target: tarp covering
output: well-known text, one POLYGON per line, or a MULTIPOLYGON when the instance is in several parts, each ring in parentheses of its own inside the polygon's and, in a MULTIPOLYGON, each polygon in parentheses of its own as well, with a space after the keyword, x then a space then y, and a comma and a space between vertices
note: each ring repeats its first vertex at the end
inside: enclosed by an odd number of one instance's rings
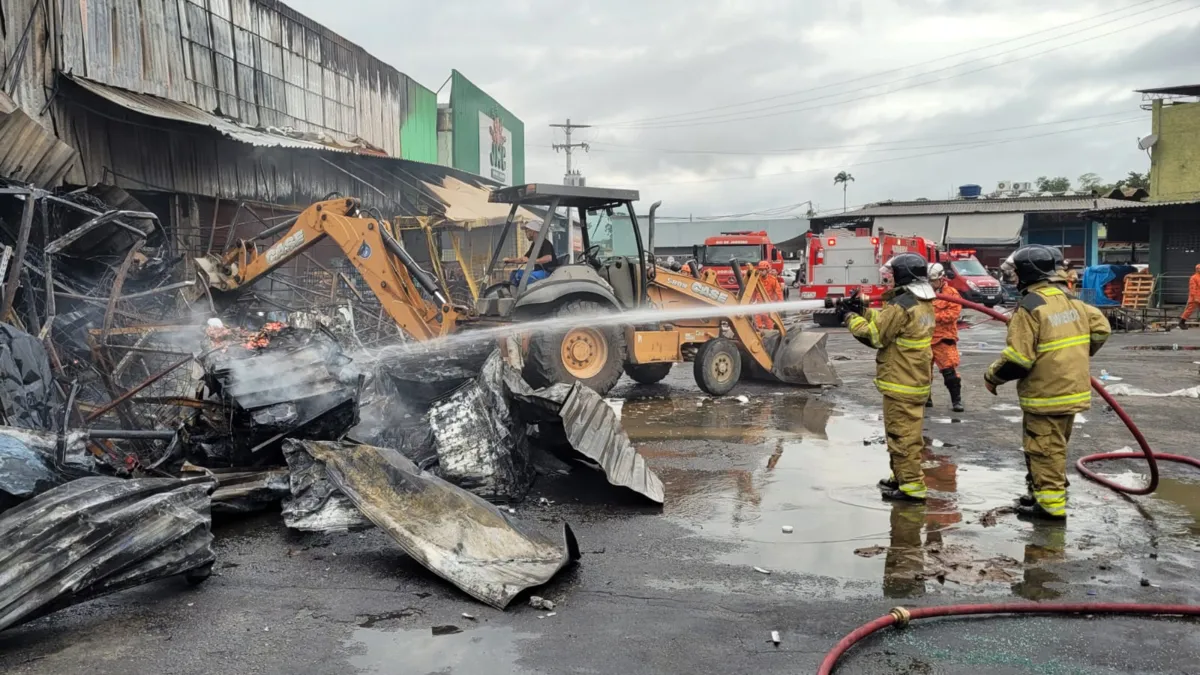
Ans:
POLYGON ((564 524, 560 538, 552 539, 513 519, 486 501, 422 470, 395 450, 343 442, 315 441, 288 441, 293 452, 297 444, 314 459, 324 465, 331 481, 373 522, 393 538, 406 553, 427 568, 479 600, 502 610, 523 589, 543 584, 580 554, 570 527, 564 524))
POLYGON ((209 493, 213 484, 205 478, 187 481, 165 478, 120 479, 109 477, 87 477, 56 487, 0 515, 0 631, 81 601, 169 576, 187 573, 192 581, 206 579, 213 562, 209 493))
POLYGON ((1092 304, 1098 306, 1115 306, 1121 303, 1106 296, 1103 288, 1109 283, 1123 279, 1126 275, 1138 271, 1131 265, 1097 265, 1088 267, 1084 271, 1080 296, 1092 304))
POLYGON ((56 428, 53 418, 56 400, 49 360, 43 346, 37 338, 8 324, 0 323, 0 423, 29 429, 52 430, 56 428))

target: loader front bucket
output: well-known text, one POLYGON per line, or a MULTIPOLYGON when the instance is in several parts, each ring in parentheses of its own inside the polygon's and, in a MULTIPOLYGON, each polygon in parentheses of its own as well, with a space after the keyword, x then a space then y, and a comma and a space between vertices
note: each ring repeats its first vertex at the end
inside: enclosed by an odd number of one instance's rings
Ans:
MULTIPOLYGON (((839 381, 826 352, 826 341, 827 337, 826 333, 806 332, 794 327, 781 339, 776 331, 765 332, 763 339, 764 345, 772 356, 773 367, 770 375, 773 379, 789 384, 817 386, 838 384, 839 381)), ((762 374, 760 369, 754 369, 757 374, 762 374)))

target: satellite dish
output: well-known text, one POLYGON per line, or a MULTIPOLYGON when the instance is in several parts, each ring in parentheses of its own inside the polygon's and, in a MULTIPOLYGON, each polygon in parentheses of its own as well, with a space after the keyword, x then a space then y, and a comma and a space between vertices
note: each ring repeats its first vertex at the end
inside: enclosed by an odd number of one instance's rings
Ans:
POLYGON ((1158 139, 1158 134, 1153 133, 1145 137, 1139 139, 1138 146, 1140 150, 1149 150, 1155 145, 1158 139))

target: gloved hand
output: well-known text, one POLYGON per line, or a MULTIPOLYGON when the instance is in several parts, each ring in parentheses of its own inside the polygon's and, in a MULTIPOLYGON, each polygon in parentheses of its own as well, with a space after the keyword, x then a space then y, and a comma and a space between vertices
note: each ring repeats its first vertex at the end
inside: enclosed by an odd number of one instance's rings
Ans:
POLYGON ((864 313, 865 309, 863 300, 859 294, 859 292, 856 288, 847 297, 836 299, 834 306, 839 324, 846 325, 850 315, 855 314, 860 315, 864 313))
POLYGON ((989 380, 985 377, 984 381, 985 387, 993 396, 998 395, 997 392, 996 385, 989 380))

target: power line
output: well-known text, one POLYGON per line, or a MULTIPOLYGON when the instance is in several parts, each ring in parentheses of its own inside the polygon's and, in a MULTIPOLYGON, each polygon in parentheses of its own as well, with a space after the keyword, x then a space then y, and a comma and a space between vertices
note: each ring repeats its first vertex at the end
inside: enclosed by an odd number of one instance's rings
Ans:
POLYGON ((653 186, 712 183, 736 180, 754 180, 771 177, 825 171, 830 171, 920 158, 986 147, 1080 131, 1145 121, 1140 118, 1133 118, 1128 120, 1124 120, 1028 136, 968 143, 948 149, 914 155, 861 162, 828 167, 778 172, 766 174, 735 176, 687 181, 672 181, 657 183, 644 183, 643 186, 653 186))
POLYGON ((578 184, 581 180, 577 171, 573 173, 572 164, 572 152, 574 148, 580 148, 586 152, 590 150, 588 142, 572 143, 571 138, 572 130, 590 128, 592 125, 574 124, 567 118, 565 124, 549 124, 550 128, 563 128, 565 136, 565 144, 552 144, 554 151, 565 150, 566 166, 566 171, 564 175, 564 184, 578 184))
MULTIPOLYGON (((1200 8, 1199 4, 1134 24, 1130 24, 1108 32, 1000 62, 926 81, 917 82, 889 90, 812 106, 732 118, 728 115, 740 115, 744 113, 730 113, 686 120, 678 123, 622 127, 632 129, 653 129, 682 128, 763 119, 824 108, 835 105, 842 105, 868 99, 874 99, 894 93, 949 80, 1007 65, 1106 37, 1200 8)), ((888 84, 884 83, 814 98, 808 100, 772 106, 762 109, 768 110, 835 97, 876 88, 888 84)), ((959 67, 964 64, 984 59, 974 60, 900 79, 894 82, 899 82, 959 67)), ((1184 0, 1171 0, 1155 10, 1184 0)), ((998 54, 983 58, 994 58, 998 54)), ((1093 30, 1096 26, 1084 30, 1093 30)))
POLYGON ((893 74, 914 68, 1016 42, 1038 35, 1074 25, 1087 22, 1110 15, 1127 11, 1160 0, 1143 0, 1143 1, 1074 21, 1061 24, 984 46, 973 48, 913 64, 881 72, 873 73, 842 81, 734 104, 729 104, 685 112, 645 118, 614 122, 599 126, 619 126, 630 125, 746 106, 813 92, 893 74))
MULTIPOLYGON (((593 142, 598 151, 605 152, 604 148, 617 148, 634 152, 648 152, 668 154, 682 154, 756 156, 785 155, 816 151, 848 149, 871 148, 879 146, 896 145, 920 141, 961 136, 972 136, 1064 124, 1072 122, 1111 118, 1130 114, 1129 109, 1116 112, 1008 127, 959 133, 932 137, 919 137, 890 141, 878 141, 869 143, 786 148, 773 150, 745 151, 704 150, 677 148, 658 148, 602 142, 593 142)), ((955 143, 922 146, 907 146, 887 148, 879 148, 879 151, 901 151, 951 146, 955 143)))

